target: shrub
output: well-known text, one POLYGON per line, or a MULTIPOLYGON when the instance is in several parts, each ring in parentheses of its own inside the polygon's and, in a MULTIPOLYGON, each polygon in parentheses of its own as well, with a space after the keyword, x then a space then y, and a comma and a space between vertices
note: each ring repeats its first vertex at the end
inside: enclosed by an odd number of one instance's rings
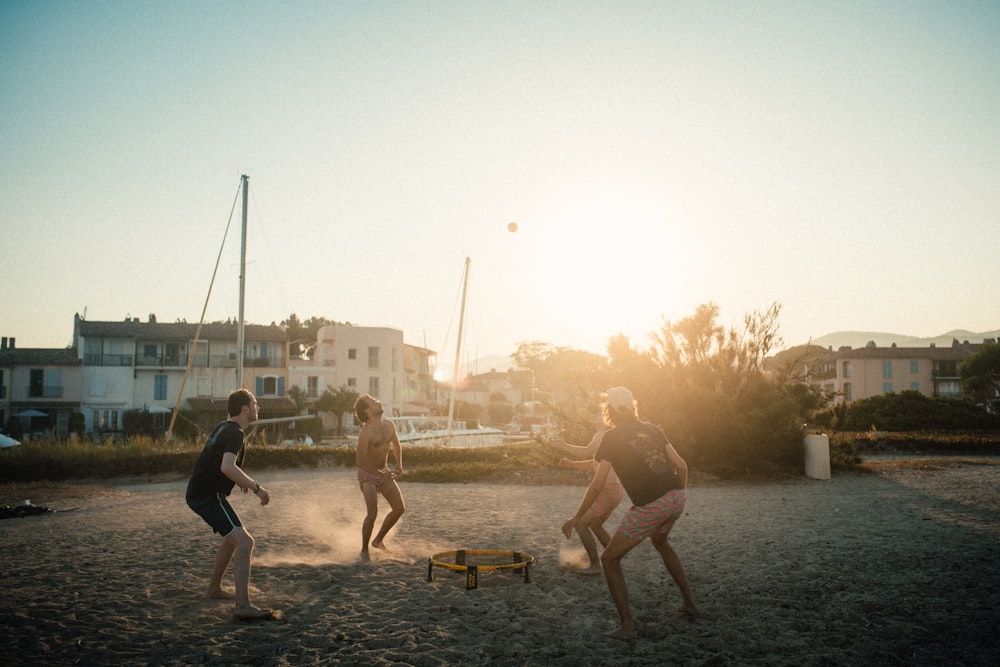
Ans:
POLYGON ((865 431, 874 429, 882 431, 963 430, 981 430, 1000 429, 1000 415, 991 414, 966 400, 942 398, 930 398, 918 392, 908 390, 897 394, 893 393, 871 397, 850 403, 832 420, 834 429, 848 431, 865 431))

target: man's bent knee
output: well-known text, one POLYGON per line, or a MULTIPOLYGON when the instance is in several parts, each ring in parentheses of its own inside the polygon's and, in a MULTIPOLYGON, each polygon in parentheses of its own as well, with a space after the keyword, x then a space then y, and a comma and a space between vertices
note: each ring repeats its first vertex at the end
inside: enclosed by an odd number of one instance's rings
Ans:
POLYGON ((230 540, 239 548, 253 548, 255 544, 254 538, 242 527, 236 527, 224 538, 230 540))

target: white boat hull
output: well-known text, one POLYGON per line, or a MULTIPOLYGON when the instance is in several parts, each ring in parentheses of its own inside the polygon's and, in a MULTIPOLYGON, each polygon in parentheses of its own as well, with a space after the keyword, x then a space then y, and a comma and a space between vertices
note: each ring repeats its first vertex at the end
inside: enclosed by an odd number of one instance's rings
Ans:
POLYGON ((504 444, 504 433, 501 429, 487 428, 479 428, 475 429, 459 428, 450 430, 443 428, 429 420, 421 418, 394 417, 389 419, 396 425, 397 434, 401 444, 406 445, 434 447, 471 448, 500 446, 504 444))

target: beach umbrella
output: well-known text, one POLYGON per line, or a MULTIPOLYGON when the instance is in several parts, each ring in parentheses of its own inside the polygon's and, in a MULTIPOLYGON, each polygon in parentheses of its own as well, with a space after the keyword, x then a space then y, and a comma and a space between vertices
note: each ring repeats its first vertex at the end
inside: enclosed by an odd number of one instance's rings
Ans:
POLYGON ((0 448, 6 448, 20 445, 22 444, 20 441, 0 433, 0 448))
POLYGON ((172 409, 160 406, 147 406, 147 411, 152 414, 170 414, 174 411, 172 409))
POLYGON ((20 417, 26 417, 30 418, 41 417, 46 417, 49 415, 46 413, 38 410, 32 409, 27 409, 15 414, 15 416, 20 417))

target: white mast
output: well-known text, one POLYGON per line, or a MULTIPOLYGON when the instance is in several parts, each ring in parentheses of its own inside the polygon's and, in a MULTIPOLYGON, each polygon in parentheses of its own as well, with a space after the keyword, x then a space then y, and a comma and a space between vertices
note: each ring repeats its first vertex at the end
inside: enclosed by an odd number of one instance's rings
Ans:
POLYGON ((242 196, 242 218, 241 251, 239 283, 239 305, 237 342, 238 350, 238 363, 236 373, 236 388, 243 388, 243 373, 245 349, 245 336, 244 331, 245 321, 246 253, 248 194, 248 176, 242 174, 241 178, 243 191, 242 196))
POLYGON ((454 410, 455 404, 455 392, 457 387, 459 375, 459 364, 462 345, 462 340, 466 302, 467 289, 471 260, 468 256, 465 263, 461 304, 460 311, 458 333, 452 384, 449 407, 447 430, 449 438, 453 427, 454 410))

